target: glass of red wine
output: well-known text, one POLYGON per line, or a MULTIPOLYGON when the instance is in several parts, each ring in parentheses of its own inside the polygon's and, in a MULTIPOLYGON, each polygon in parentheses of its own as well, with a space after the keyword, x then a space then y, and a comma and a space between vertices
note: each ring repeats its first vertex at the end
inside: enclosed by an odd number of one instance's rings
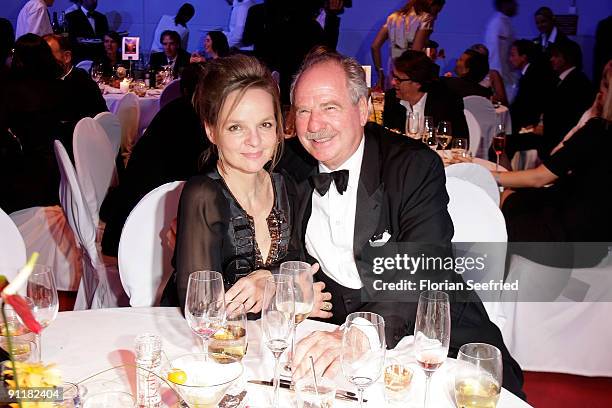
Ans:
POLYGON ((493 148, 495 152, 496 156, 496 171, 499 171, 499 167, 500 155, 504 152, 506 144, 506 139, 505 126, 502 124, 498 124, 496 133, 493 139, 493 148))
POLYGON ((441 291, 425 291, 420 294, 417 311, 415 326, 415 354, 417 362, 424 371, 426 378, 426 384, 424 400, 424 407, 428 408, 429 400, 429 391, 431 378, 434 373, 446 360, 449 348, 451 327, 450 310, 450 304, 448 294, 441 291))

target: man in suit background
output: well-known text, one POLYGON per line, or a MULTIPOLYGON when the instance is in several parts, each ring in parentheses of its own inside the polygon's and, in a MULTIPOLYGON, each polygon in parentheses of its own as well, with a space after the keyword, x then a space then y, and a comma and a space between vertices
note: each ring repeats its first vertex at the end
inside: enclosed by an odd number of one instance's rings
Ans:
POLYGON ((190 56, 188 52, 182 49, 180 36, 176 31, 166 30, 160 35, 160 41, 163 47, 163 52, 152 53, 150 57, 150 66, 156 70, 161 70, 164 66, 169 66, 172 68, 173 76, 176 78, 180 76, 182 69, 189 64, 190 56))
MULTIPOLYGON (((320 270, 314 277, 324 283, 332 295, 331 304, 321 309, 334 313, 322 316, 334 323, 342 323, 348 314, 358 311, 374 312, 384 317, 386 340, 389 347, 394 347, 401 338, 413 332, 416 312, 416 302, 402 298, 392 302, 381 302, 375 299, 364 299, 373 275, 367 252, 374 241, 386 241, 390 244, 413 243, 439 244, 440 250, 425 253, 448 254, 453 227, 447 208, 448 198, 445 187, 444 169, 440 157, 420 142, 393 135, 376 125, 365 127, 368 115, 365 76, 359 62, 335 53, 316 53, 306 59, 292 86, 292 101, 296 116, 295 123, 298 137, 304 149, 319 162, 312 167, 310 178, 297 181, 295 214, 298 221, 294 226, 296 241, 301 243, 305 259, 319 262, 320 270)), ((521 371, 504 346, 500 331, 489 320, 481 302, 476 298, 471 301, 451 302, 452 330, 450 355, 456 354, 460 346, 466 342, 481 341, 496 345, 504 355, 504 387, 524 398, 521 371)), ((303 376, 309 372, 309 355, 314 357, 316 373, 332 376, 338 369, 342 338, 342 331, 314 332, 298 343, 293 361, 295 365, 294 378, 303 376)), ((458 274, 441 272, 426 276, 437 279, 462 280, 458 274)))
POLYGON ((456 62, 455 71, 458 77, 442 77, 441 80, 445 86, 449 89, 456 95, 462 98, 469 96, 479 96, 487 98, 491 98, 492 90, 479 84, 489 74, 489 66, 487 57, 483 54, 471 49, 466 49, 456 62))
POLYGON ((541 50, 549 56, 550 46, 558 42, 566 40, 567 36, 557 28, 554 15, 552 11, 549 7, 541 7, 534 13, 535 23, 540 35, 534 39, 534 43, 539 46, 541 50))
POLYGON ((394 60, 392 85, 394 89, 385 93, 385 102, 383 116, 383 123, 386 127, 399 130, 404 133, 407 111, 418 112, 421 118, 425 116, 432 116, 435 124, 441 121, 451 121, 452 135, 456 137, 468 138, 469 136, 462 98, 454 94, 440 81, 435 69, 435 65, 425 53, 420 51, 407 50, 399 57, 394 60))
POLYGON ((90 43, 83 42, 83 39, 102 39, 104 35, 109 31, 109 27, 107 17, 96 10, 97 4, 97 0, 82 0, 81 4, 79 8, 67 14, 65 18, 68 29, 68 33, 73 45, 74 51, 74 56, 77 61, 88 59, 95 60, 99 58, 104 52, 102 44, 90 43))

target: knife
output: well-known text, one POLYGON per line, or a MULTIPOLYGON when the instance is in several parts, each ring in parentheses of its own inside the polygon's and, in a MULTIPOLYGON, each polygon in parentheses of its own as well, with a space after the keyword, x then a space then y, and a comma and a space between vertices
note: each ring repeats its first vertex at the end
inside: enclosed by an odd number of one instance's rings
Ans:
MULTIPOLYGON (((349 391, 341 390, 336 390, 336 393, 335 397, 336 399, 352 401, 359 401, 355 393, 349 391)), ((269 386, 273 386, 273 381, 257 380, 249 380, 248 382, 253 384, 269 386)), ((278 387, 288 389, 294 389, 289 381, 281 379, 278 387)), ((367 402, 367 399, 364 399, 363 402, 367 402)))

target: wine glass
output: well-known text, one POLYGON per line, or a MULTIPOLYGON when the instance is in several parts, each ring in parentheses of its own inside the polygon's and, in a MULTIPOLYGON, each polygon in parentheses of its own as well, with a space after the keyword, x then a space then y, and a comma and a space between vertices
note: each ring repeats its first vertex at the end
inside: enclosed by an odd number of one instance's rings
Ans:
POLYGON ((274 376, 273 407, 278 407, 279 397, 279 373, 280 357, 287 348, 289 344, 289 340, 295 323, 295 302, 293 276, 278 274, 267 278, 264 293, 262 311, 262 329, 266 345, 271 351, 275 358, 274 376))
POLYGON ((468 139, 466 138, 453 138, 451 146, 451 152, 455 155, 459 156, 460 157, 465 157, 468 147, 468 139))
POLYGON ((285 275, 292 276, 294 285, 295 315, 295 323, 293 329, 293 334, 291 344, 291 354, 285 366, 285 370, 291 372, 292 358, 294 353, 295 341, 295 337, 298 324, 307 319, 312 311, 314 302, 314 293, 312 273, 310 264, 298 261, 283 262, 280 266, 280 274, 285 275))
POLYGON ((505 126, 502 124, 498 124, 497 127, 495 136, 493 137, 493 141, 492 145, 496 155, 496 171, 498 171, 499 167, 500 155, 504 152, 506 143, 506 139, 505 126))
POLYGON ((102 64, 94 64, 91 69, 91 76, 94 81, 95 82, 99 84, 102 78, 103 74, 103 69, 102 64))
POLYGON ((369 312, 356 312, 348 315, 346 319, 343 334, 341 356, 341 365, 343 374, 348 381, 358 388, 359 408, 363 407, 363 394, 365 389, 377 381, 381 375, 384 366, 386 346, 385 337, 385 323, 383 317, 377 314, 369 312))
POLYGON ((462 407, 462 406, 495 407, 500 396, 503 371, 502 358, 500 350, 494 346, 483 343, 469 343, 461 346, 458 355, 455 373, 455 395, 457 406, 462 407))
POLYGON ((441 146, 443 151, 445 150, 450 143, 452 139, 452 133, 451 126, 450 122, 446 121, 440 121, 438 125, 436 134, 436 138, 438 142, 441 146))
POLYGON ((420 122, 420 116, 418 112, 408 112, 406 118, 406 122, 405 131, 408 136, 414 139, 419 139, 421 129, 420 122))
POLYGON ((225 312, 225 294, 222 274, 215 271, 197 271, 190 274, 188 284, 185 305, 185 317, 191 329, 202 341, 202 346, 204 355, 208 355, 208 340, 223 324, 225 312))
POLYGON ((423 369, 426 377, 426 384, 424 402, 424 407, 428 408, 429 388, 432 375, 443 363, 447 357, 449 347, 451 326, 450 313, 450 304, 448 294, 441 291, 425 291, 420 294, 417 311, 415 326, 415 354, 417 362, 423 369))
MULTIPOLYGON (((32 272, 28 278, 27 285, 27 296, 31 302, 33 316, 44 329, 56 318, 59 308, 59 304, 58 293, 56 287, 55 279, 50 267, 42 265, 35 265, 32 272)), ((42 356, 42 332, 39 336, 39 355, 42 356)))
MULTIPOLYGON (((424 116, 423 121, 422 130, 421 128, 422 134, 422 139, 423 143, 427 144, 428 139, 435 134, 435 130, 433 124, 433 117, 429 116, 424 116)), ((436 143, 436 149, 437 147, 437 141, 436 143)))

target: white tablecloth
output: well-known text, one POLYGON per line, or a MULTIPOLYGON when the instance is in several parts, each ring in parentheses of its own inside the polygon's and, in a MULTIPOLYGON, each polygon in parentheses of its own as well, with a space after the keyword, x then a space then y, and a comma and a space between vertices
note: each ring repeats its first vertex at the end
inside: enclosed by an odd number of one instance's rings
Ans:
MULTIPOLYGON (((140 116, 139 129, 139 136, 148 127, 155 115, 159 112, 160 108, 159 102, 161 98, 158 96, 147 96, 143 97, 139 97, 140 116)), ((118 103, 125 94, 119 94, 113 93, 111 94, 104 94, 103 96, 110 112, 115 113, 118 103)))
MULTIPOLYGON (((59 313, 57 319, 43 332, 43 361, 57 363, 66 381, 79 382, 91 375, 111 367, 134 362, 133 344, 136 335, 146 332, 156 333, 162 337, 164 352, 170 359, 199 349, 198 342, 177 308, 118 308, 59 313)), ((261 342, 260 322, 249 321, 248 332, 248 352, 244 359, 247 379, 271 380, 273 368, 273 356, 261 342)), ((123 367, 84 382, 87 394, 99 389, 119 391, 124 390, 135 394, 135 372, 133 368, 123 367)), ((448 377, 443 373, 451 368, 453 361, 449 360, 432 379, 432 406, 438 408, 455 407, 448 392, 448 377)), ((270 397, 272 388, 248 384, 248 405, 252 407, 265 405, 270 397)), ((369 407, 385 407, 382 385, 378 382, 365 392, 369 407)), ((307 320, 299 326, 297 337, 301 337, 314 330, 333 330, 336 326, 311 320, 307 320)), ((507 391, 503 389, 498 408, 519 408, 530 406, 507 391)), ((416 370, 413 395, 417 407, 421 402, 424 385, 424 377, 420 370, 416 370)), ((172 407, 175 403, 173 393, 166 388, 162 393, 165 404, 172 407)), ((281 407, 289 407, 292 393, 282 389, 281 396, 281 407)), ((336 400, 334 407, 355 407, 357 404, 336 400)), ((349 384, 339 383, 339 388, 352 390, 349 384)))

